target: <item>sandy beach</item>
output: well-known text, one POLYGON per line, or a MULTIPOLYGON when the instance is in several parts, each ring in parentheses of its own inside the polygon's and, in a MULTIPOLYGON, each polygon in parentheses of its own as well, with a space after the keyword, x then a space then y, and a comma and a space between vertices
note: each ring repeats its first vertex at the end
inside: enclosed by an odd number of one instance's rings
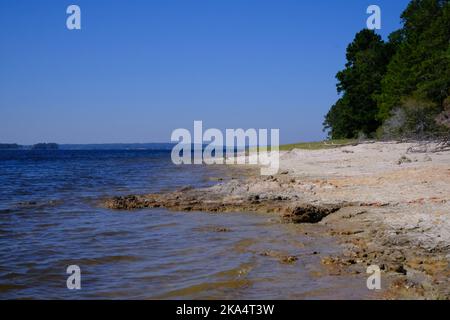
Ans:
POLYGON ((178 211, 233 212, 252 212, 271 213, 283 223, 297 223, 306 225, 309 232, 313 232, 317 224, 317 232, 333 235, 342 248, 341 254, 336 256, 323 256, 321 261, 331 275, 356 274, 366 273, 367 266, 378 265, 382 271, 383 284, 388 287, 380 298, 450 299, 450 202, 450 151, 432 152, 433 144, 420 152, 409 152, 418 146, 412 143, 382 142, 371 142, 320 150, 307 150, 295 149, 280 153, 280 171, 276 176, 259 176, 259 170, 241 168, 212 187, 200 189, 187 187, 174 192, 110 198, 102 204, 109 208, 121 210, 160 207, 178 211))

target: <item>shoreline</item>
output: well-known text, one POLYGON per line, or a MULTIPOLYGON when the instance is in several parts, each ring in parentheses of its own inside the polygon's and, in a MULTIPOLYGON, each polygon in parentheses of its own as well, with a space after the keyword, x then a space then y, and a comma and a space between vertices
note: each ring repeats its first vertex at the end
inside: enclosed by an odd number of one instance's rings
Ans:
POLYGON ((144 195, 133 195, 108 199, 102 204, 107 208, 119 210, 130 210, 142 208, 164 208, 176 211, 196 211, 220 213, 231 212, 257 212, 272 213, 284 223, 319 224, 323 233, 333 236, 343 249, 339 256, 322 256, 322 264, 329 269, 330 274, 365 274, 367 266, 377 264, 382 271, 383 298, 450 299, 450 218, 450 152, 424 153, 406 153, 413 143, 374 142, 322 150, 302 150, 280 151, 280 173, 266 178, 253 168, 237 168, 237 178, 224 179, 211 187, 199 189, 185 188, 172 192, 144 195))

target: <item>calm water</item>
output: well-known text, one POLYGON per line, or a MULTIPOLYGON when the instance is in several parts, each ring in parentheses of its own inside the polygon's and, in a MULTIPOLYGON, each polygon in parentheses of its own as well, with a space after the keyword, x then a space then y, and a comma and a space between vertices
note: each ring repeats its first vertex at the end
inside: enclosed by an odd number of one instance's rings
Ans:
POLYGON ((0 299, 29 298, 61 298, 65 299, 94 298, 148 299, 163 298, 285 299, 292 298, 360 298, 367 294, 364 278, 345 278, 325 275, 320 265, 320 256, 335 252, 337 248, 330 239, 313 238, 304 234, 303 227, 283 224, 269 215, 236 213, 231 214, 183 213, 154 209, 125 212, 108 210, 100 207, 99 201, 107 196, 172 190, 186 185, 205 186, 212 184, 210 177, 224 175, 220 169, 200 166, 175 167, 170 160, 170 153, 165 151, 0 151, 0 299), (67 290, 66 285, 66 268, 74 263, 81 268, 81 290, 67 290), (279 263, 279 258, 261 255, 267 251, 299 256, 299 260, 293 266, 279 263), (230 232, 217 232, 217 228, 228 228, 230 232), (319 251, 322 255, 313 255, 312 251, 319 251))

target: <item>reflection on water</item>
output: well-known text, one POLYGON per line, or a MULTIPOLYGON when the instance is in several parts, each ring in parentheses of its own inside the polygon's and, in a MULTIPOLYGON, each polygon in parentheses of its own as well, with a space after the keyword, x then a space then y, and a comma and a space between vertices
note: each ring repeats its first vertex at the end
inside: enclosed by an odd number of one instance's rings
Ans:
POLYGON ((364 277, 344 278, 329 276, 320 268, 320 256, 311 253, 318 250, 323 256, 338 249, 330 239, 310 237, 304 234, 301 226, 281 224, 270 215, 236 213, 231 214, 181 213, 157 209, 150 209, 128 212, 111 211, 98 206, 98 199, 115 194, 155 192, 187 185, 201 186, 210 184, 207 178, 221 173, 214 169, 196 166, 174 167, 167 152, 143 151, 18 151, 14 152, 0 152, 0 298, 50 298, 177 299, 181 298, 230 299, 360 298, 367 294, 364 277), (66 288, 66 267, 73 264, 81 266, 81 291, 71 291, 66 288), (284 255, 298 256, 299 260, 292 264, 280 263, 280 257, 284 255))

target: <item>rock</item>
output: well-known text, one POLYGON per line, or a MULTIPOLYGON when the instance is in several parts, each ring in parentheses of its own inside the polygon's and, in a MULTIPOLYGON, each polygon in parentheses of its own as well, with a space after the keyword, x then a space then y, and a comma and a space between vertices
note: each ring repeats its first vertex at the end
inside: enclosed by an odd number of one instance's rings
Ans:
POLYGON ((105 204, 106 207, 111 209, 126 210, 136 209, 143 208, 147 207, 147 202, 139 197, 134 195, 130 195, 128 196, 114 197, 106 201, 105 204))
POLYGON ((316 205, 307 204, 303 205, 299 205, 293 208, 291 212, 288 213, 283 216, 284 219, 294 223, 317 223, 327 216, 341 209, 341 206, 324 206, 316 205))
POLYGON ((401 165, 405 163, 410 163, 413 161, 404 155, 397 161, 397 162, 398 165, 401 165))
POLYGON ((294 256, 285 256, 280 258, 280 262, 284 264, 294 264, 297 260, 298 262, 298 257, 294 256))
POLYGON ((267 251, 262 252, 261 251, 260 256, 269 257, 278 257, 281 255, 275 251, 271 250, 269 250, 267 251))
POLYGON ((256 201, 260 200, 260 196, 258 195, 252 195, 248 197, 248 200, 251 201, 256 201))
POLYGON ((426 155, 425 155, 423 159, 424 162, 431 162, 432 160, 432 158, 430 156, 426 155))
POLYGON ((403 265, 398 265, 394 267, 394 271, 401 274, 405 275, 407 274, 407 270, 405 269, 403 265))

